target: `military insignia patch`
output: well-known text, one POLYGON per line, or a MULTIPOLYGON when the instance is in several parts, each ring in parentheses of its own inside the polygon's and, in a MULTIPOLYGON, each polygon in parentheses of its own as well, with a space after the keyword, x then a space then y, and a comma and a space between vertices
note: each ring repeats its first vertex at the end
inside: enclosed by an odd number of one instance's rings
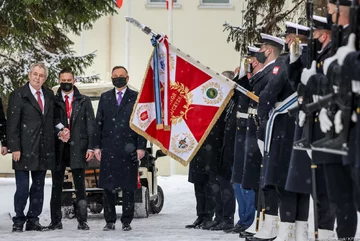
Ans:
POLYGON ((203 94, 204 102, 210 105, 214 105, 220 103, 223 99, 223 94, 221 88, 219 84, 215 82, 209 82, 204 85, 201 90, 203 94))
POLYGON ((275 66, 273 69, 273 72, 271 72, 275 75, 277 75, 280 69, 280 67, 279 66, 275 66))
POLYGON ((211 99, 215 99, 217 97, 218 93, 218 91, 214 88, 209 88, 206 92, 206 96, 211 99))

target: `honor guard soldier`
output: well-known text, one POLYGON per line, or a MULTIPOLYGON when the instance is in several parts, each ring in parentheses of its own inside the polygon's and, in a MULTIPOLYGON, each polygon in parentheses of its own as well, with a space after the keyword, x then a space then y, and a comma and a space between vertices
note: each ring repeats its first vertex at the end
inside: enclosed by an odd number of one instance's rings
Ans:
MULTIPOLYGON (((258 191, 260 188, 260 182, 261 164, 263 152, 263 146, 259 145, 257 139, 264 140, 264 133, 265 129, 260 126, 260 122, 257 111, 258 103, 252 100, 250 100, 248 111, 249 116, 247 124, 245 158, 243 180, 242 182, 243 188, 251 188, 258 191)), ((265 65, 260 74, 256 75, 250 79, 250 90, 254 92, 255 95, 259 96, 266 86, 273 75, 274 64, 283 49, 284 41, 279 38, 265 34, 261 34, 263 44, 261 46, 259 51, 255 55, 258 62, 265 65)), ((274 187, 268 188, 261 188, 264 195, 265 208, 265 219, 264 224, 260 230, 251 238, 247 238, 250 240, 266 240, 275 238, 277 236, 278 228, 278 201, 276 191, 274 187)))

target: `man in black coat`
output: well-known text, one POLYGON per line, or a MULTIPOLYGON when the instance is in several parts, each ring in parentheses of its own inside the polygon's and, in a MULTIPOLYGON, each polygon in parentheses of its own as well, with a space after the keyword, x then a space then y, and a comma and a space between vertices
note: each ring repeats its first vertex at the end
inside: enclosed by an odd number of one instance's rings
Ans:
POLYGON ((1 98, 0 99, 0 135, 1 149, 1 153, 3 156, 7 154, 8 152, 7 146, 6 129, 6 121, 5 114, 3 108, 3 106, 1 98))
POLYGON ((116 189, 122 188, 122 211, 121 221, 123 225, 122 228, 125 232, 131 230, 130 224, 134 216, 134 193, 137 188, 138 165, 138 161, 144 157, 146 145, 146 139, 139 135, 130 128, 129 122, 138 93, 127 87, 129 79, 128 73, 125 67, 121 66, 115 66, 112 71, 112 81, 115 88, 103 93, 100 98, 96 118, 96 133, 94 138, 95 154, 96 158, 101 161, 100 168, 99 186, 104 189, 104 213, 106 224, 104 231, 115 229, 116 215, 115 205, 116 197, 116 189))
POLYGON ((21 232, 26 221, 26 231, 34 230, 41 231, 46 229, 40 225, 38 216, 42 213, 44 194, 44 186, 46 170, 52 170, 55 165, 55 149, 54 114, 53 101, 54 97, 53 92, 49 89, 42 87, 48 76, 48 71, 46 66, 40 63, 32 64, 28 77, 29 81, 25 85, 12 92, 9 99, 7 114, 7 131, 8 147, 12 151, 13 167, 15 171, 16 187, 16 191, 14 199, 15 213, 17 214, 13 218, 13 232, 21 232), (30 203, 28 212, 25 216, 24 211, 28 197, 30 197, 30 203), (32 184, 29 192, 29 175, 31 171, 32 184))
POLYGON ((60 86, 54 99, 54 111, 55 123, 59 138, 56 141, 56 166, 52 173, 52 180, 53 182, 50 206, 51 212, 51 223, 49 226, 49 230, 62 229, 61 214, 62 189, 64 178, 64 174, 66 167, 70 167, 72 174, 76 192, 76 214, 78 221, 78 230, 88 230, 87 219, 87 210, 85 186, 85 170, 87 163, 93 156, 93 139, 95 124, 95 118, 90 98, 81 94, 74 84, 75 82, 73 71, 69 68, 65 68, 59 72, 59 80, 60 86))

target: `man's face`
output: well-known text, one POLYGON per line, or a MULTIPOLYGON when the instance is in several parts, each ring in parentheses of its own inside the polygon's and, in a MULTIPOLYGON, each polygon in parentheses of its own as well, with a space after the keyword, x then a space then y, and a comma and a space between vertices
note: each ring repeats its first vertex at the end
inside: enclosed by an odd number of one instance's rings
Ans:
POLYGON ((28 75, 30 85, 36 90, 40 90, 42 85, 43 85, 46 80, 46 74, 45 69, 42 68, 38 66, 35 66, 32 70, 28 75))
POLYGON ((72 83, 74 86, 75 81, 74 76, 70 73, 62 73, 59 78, 59 83, 72 83))

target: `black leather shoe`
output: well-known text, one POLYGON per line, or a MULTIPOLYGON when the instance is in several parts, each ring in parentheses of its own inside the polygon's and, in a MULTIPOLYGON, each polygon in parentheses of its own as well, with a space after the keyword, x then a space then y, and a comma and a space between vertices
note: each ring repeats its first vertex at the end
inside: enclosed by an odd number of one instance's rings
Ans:
POLYGON ((77 229, 80 230, 89 230, 90 229, 87 223, 85 222, 79 222, 78 225, 77 229))
POLYGON ((48 227, 49 230, 58 230, 63 229, 62 223, 60 222, 56 222, 58 223, 50 223, 50 225, 48 227))
POLYGON ((12 227, 12 232, 23 232, 23 223, 14 223, 12 227))
POLYGON ((208 222, 204 222, 202 226, 202 229, 205 230, 209 230, 213 227, 218 225, 220 222, 216 221, 206 221, 208 222))
POLYGON ((42 226, 39 222, 40 221, 27 221, 25 229, 27 231, 47 231, 50 230, 46 227, 42 226))
POLYGON ((234 225, 231 223, 225 222, 221 222, 221 223, 217 225, 210 228, 210 230, 215 231, 224 230, 228 230, 234 228, 234 225))
POLYGON ((248 227, 249 226, 245 226, 240 224, 236 224, 232 229, 222 230, 226 233, 234 233, 232 234, 239 233, 245 231, 248 227))
POLYGON ((129 225, 131 224, 124 223, 122 226, 122 230, 124 231, 128 231, 132 230, 131 226, 129 225))
POLYGON ((104 226, 103 231, 106 231, 115 230, 115 224, 111 222, 107 223, 106 222, 105 228, 104 226))
POLYGON ((199 228, 202 223, 203 223, 203 219, 199 217, 193 222, 195 223, 188 225, 185 226, 185 228, 190 229, 195 228, 199 228))
POLYGON ((241 238, 245 238, 252 237, 256 234, 244 231, 242 232, 240 232, 239 237, 241 238))

